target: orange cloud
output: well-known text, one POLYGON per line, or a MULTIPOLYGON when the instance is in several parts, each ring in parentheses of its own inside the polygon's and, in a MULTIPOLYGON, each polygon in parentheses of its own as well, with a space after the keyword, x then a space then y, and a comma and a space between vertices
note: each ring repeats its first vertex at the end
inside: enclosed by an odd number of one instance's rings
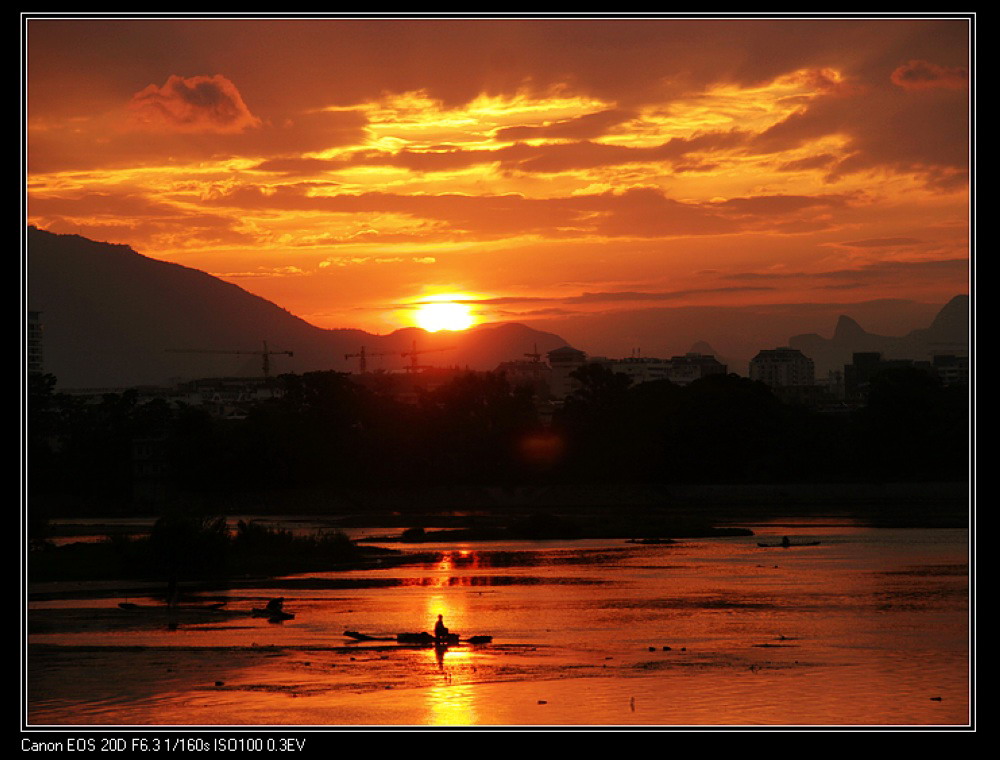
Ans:
POLYGON ((965 68, 955 67, 943 67, 923 60, 911 60, 906 64, 897 68, 892 72, 891 81, 906 90, 923 90, 939 88, 962 90, 968 86, 968 72, 965 68))
POLYGON ((668 198, 657 188, 630 188, 624 192, 537 199, 514 194, 471 196, 447 193, 436 195, 404 195, 379 192, 322 196, 309 195, 297 186, 265 190, 257 187, 244 186, 220 194, 207 202, 219 207, 283 211, 344 213, 399 213, 442 223, 447 226, 429 229, 433 234, 464 234, 487 239, 494 236, 543 235, 554 238, 588 235, 612 237, 634 237, 725 234, 738 231, 738 227, 709 208, 668 198))
POLYGON ((966 92, 949 91, 955 88, 940 88, 932 102, 924 102, 924 98, 911 98, 898 91, 859 92, 851 96, 823 96, 757 135, 748 143, 748 149, 766 153, 780 153, 798 148, 825 137, 839 136, 844 142, 842 156, 828 167, 826 181, 831 182, 857 172, 883 170, 921 175, 927 184, 941 189, 958 190, 967 179, 968 155, 968 108, 966 92))
MULTIPOLYGON (((570 307, 604 310, 653 307, 656 300, 693 303, 773 302, 776 298, 817 298, 817 287, 859 288, 871 284, 865 297, 949 298, 962 277, 961 266, 900 266, 899 257, 959 259, 968 253, 968 24, 959 20, 32 21, 27 49, 29 221, 53 230, 130 244, 150 256, 173 259, 229 278, 251 278, 254 291, 326 326, 354 324, 381 304, 410 297, 431 278, 453 290, 504 293, 519 298, 532 315, 554 317, 570 307), (742 281, 757 288, 707 288, 703 273, 803 273, 742 281), (167 76, 167 72, 224 72, 213 76, 167 76), (550 297, 587 296, 579 301, 550 303, 550 297)), ((379 330, 396 324, 371 317, 365 326, 379 330)), ((515 311, 521 302, 492 305, 515 311)))
POLYGON ((581 139, 599 137, 615 127, 635 117, 635 112, 621 109, 610 109, 602 111, 538 126, 516 126, 504 128, 497 131, 496 136, 498 140, 522 140, 540 138, 564 138, 581 139))
POLYGON ((129 105, 131 113, 130 124, 135 127, 157 131, 205 132, 218 133, 239 133, 250 127, 257 127, 262 122, 249 111, 234 83, 220 75, 183 78, 173 74, 162 87, 152 84, 134 95, 129 105))
POLYGON ((823 153, 817 155, 809 156, 805 158, 791 161, 781 164, 778 168, 779 171, 785 172, 806 171, 816 169, 823 169, 828 167, 836 161, 836 157, 829 153, 823 153))
POLYGON ((846 241, 839 244, 847 247, 868 248, 907 246, 921 244, 923 241, 919 239, 910 237, 897 237, 893 238, 881 238, 846 241))
MULTIPOLYGON (((690 154, 735 148, 746 142, 749 134, 736 130, 730 131, 699 133, 689 138, 673 138, 658 145, 647 147, 633 147, 582 140, 573 142, 533 145, 519 142, 505 147, 477 149, 442 148, 417 150, 404 148, 394 152, 379 150, 358 150, 344 157, 327 159, 291 157, 269 159, 253 167, 262 171, 281 173, 290 176, 308 176, 363 166, 388 166, 419 172, 445 172, 497 163, 502 170, 532 173, 556 173, 632 164, 677 162, 688 158, 690 154)), ((526 126, 513 129, 531 129, 526 126)))

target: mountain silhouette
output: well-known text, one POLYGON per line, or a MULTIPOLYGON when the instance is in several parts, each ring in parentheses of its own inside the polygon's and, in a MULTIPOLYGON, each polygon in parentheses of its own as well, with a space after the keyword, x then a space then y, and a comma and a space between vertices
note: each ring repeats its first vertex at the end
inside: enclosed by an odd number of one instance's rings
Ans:
POLYGON ((699 354, 706 356, 714 356, 718 362, 728 367, 729 362, 725 357, 721 356, 706 340, 701 340, 694 343, 687 353, 699 354))
POLYGON ((261 376, 264 345, 275 354, 269 357, 271 374, 321 370, 358 371, 358 360, 344 358, 365 348, 369 369, 399 370, 409 365, 412 358, 401 355, 417 346, 418 364, 486 370, 535 350, 543 353, 567 343, 559 336, 517 324, 486 324, 461 332, 427 332, 418 328, 405 328, 383 336, 355 329, 327 329, 316 327, 271 302, 199 270, 146 257, 123 245, 98 242, 74 235, 58 235, 29 226, 27 238, 28 309, 39 312, 43 330, 43 368, 65 388, 125 387, 163 384, 179 380, 223 376, 261 376))
POLYGON ((866 334, 863 328, 853 319, 845 315, 840 315, 834 334, 834 340, 844 342, 863 339, 866 334))
POLYGON ((959 295, 951 299, 938 313, 929 327, 913 330, 905 336, 883 336, 867 332, 853 319, 844 315, 840 316, 832 338, 828 339, 814 333, 799 335, 789 338, 789 346, 796 348, 814 361, 817 377, 824 376, 831 370, 843 370, 844 365, 851 363, 855 352, 879 352, 887 359, 929 360, 936 354, 967 354, 969 342, 969 296, 959 295))

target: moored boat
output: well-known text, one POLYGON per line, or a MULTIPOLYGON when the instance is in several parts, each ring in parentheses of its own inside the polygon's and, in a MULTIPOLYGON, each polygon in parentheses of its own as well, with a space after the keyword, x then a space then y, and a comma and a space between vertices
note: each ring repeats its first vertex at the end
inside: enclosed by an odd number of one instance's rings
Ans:
POLYGON ((494 637, 487 635, 476 635, 463 639, 457 633, 450 633, 440 639, 427 632, 405 633, 399 633, 394 637, 381 637, 365 634, 355 631, 344 631, 344 636, 360 642, 394 642, 398 644, 409 646, 427 646, 444 647, 465 644, 479 645, 491 643, 494 637))
POLYGON ((675 544, 676 540, 669 538, 633 538, 626 541, 628 543, 647 545, 664 545, 675 544))
POLYGON ((816 546, 821 544, 820 540, 815 542, 791 543, 779 543, 775 544, 761 543, 757 543, 758 547, 771 548, 788 548, 801 547, 816 546))
POLYGON ((441 646, 456 645, 460 643, 460 638, 459 634, 451 633, 446 634, 439 638, 427 632, 420 632, 418 633, 398 633, 396 637, 397 643, 404 644, 432 645, 441 646))
POLYGON ((119 602, 118 607, 123 610, 149 612, 177 611, 190 612, 194 612, 217 611, 222 609, 226 606, 226 602, 219 602, 207 604, 168 605, 166 604, 142 605, 129 602, 119 602))
POLYGON ((251 611, 251 615, 255 617, 265 617, 275 621, 294 619, 295 615, 283 610, 273 610, 265 608, 253 608, 251 611))

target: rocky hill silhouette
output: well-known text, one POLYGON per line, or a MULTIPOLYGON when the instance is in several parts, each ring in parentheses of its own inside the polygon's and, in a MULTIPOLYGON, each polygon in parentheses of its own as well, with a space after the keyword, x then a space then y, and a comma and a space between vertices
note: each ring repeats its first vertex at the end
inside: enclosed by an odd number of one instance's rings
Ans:
POLYGON ((817 378, 833 370, 843 370, 844 364, 851 364, 854 352, 879 352, 887 359, 930 360, 935 354, 967 354, 969 345, 969 296, 960 294, 951 299, 939 312, 929 327, 914 330, 904 336, 896 337, 879 335, 867 332, 853 319, 845 315, 839 317, 833 336, 828 339, 814 333, 799 335, 790 338, 789 345, 814 360, 817 378))
POLYGON ((411 361, 401 353, 417 349, 438 351, 417 356, 420 364, 486 370, 536 349, 542 353, 566 344, 559 336, 517 324, 481 325, 460 333, 429 333, 418 328, 402 329, 384 336, 355 329, 323 329, 310 324, 273 303, 201 271, 143 256, 125 245, 98 242, 74 235, 60 235, 30 227, 27 236, 28 310, 42 312, 44 371, 55 375, 61 388, 123 387, 165 384, 176 380, 224 376, 261 376, 263 367, 261 352, 266 341, 269 351, 293 351, 293 356, 281 354, 271 356, 271 374, 320 370, 357 371, 358 361, 344 356, 359 353, 362 346, 369 355, 368 369, 399 370, 411 361), (191 349, 242 353, 180 353, 191 349))

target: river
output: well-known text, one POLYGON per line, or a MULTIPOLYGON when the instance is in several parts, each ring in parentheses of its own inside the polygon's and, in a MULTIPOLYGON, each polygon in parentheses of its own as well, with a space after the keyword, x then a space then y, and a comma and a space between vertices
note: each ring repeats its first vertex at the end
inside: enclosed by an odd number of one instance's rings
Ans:
POLYGON ((299 575, 212 592, 210 598, 227 602, 221 610, 183 610, 169 614, 141 595, 126 599, 139 609, 121 610, 122 594, 104 585, 29 604, 27 675, 28 725, 151 726, 662 726, 666 727, 919 726, 961 727, 970 724, 969 535, 961 529, 879 529, 850 524, 801 524, 755 525, 753 537, 678 540, 675 544, 643 545, 616 540, 442 544, 419 546, 437 555, 433 562, 370 570, 299 575), (398 632, 431 630, 437 615, 462 636, 491 635, 492 643, 439 649, 399 647, 392 641, 355 641, 342 635, 350 630, 389 640, 398 632), (278 624, 249 615, 248 610, 279 594, 295 617, 278 624), (778 543, 787 534, 794 546, 758 546, 778 543))

